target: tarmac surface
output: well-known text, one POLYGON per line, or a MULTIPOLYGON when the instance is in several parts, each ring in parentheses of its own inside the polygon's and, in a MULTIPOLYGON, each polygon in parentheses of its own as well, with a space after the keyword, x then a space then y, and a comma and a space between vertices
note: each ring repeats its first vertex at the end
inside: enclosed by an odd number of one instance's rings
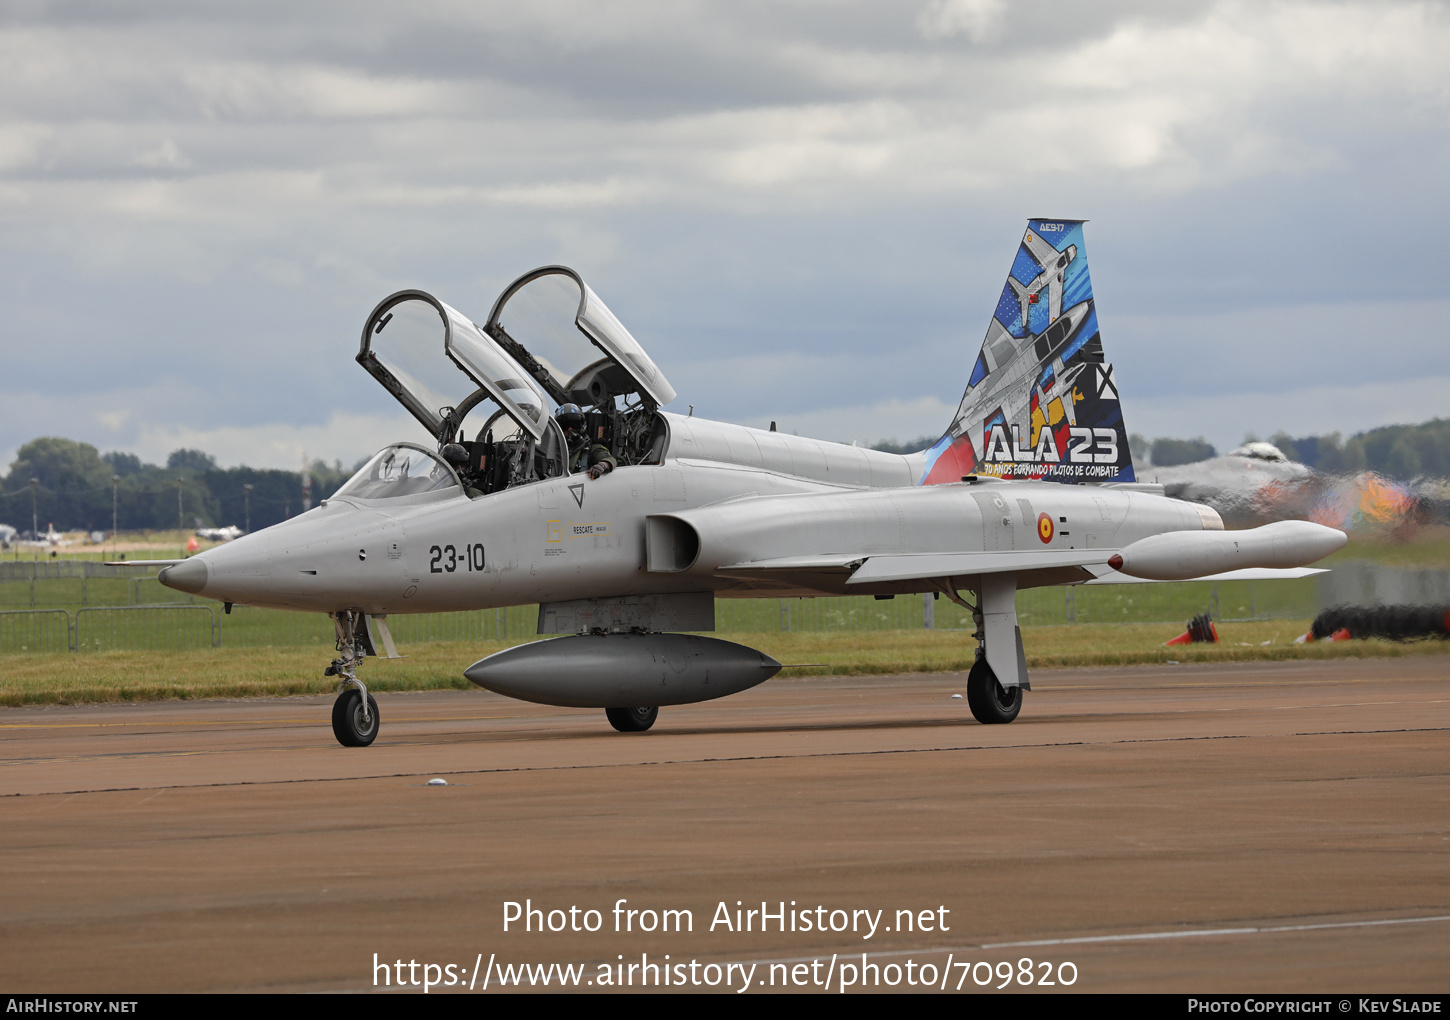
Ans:
POLYGON ((607 977, 739 989, 745 973, 722 965, 753 962, 752 991, 866 980, 910 990, 909 979, 991 995, 1005 968, 1015 991, 1046 976, 1076 991, 1406 993, 1450 990, 1450 655, 1396 658, 1039 671, 1017 722, 989 728, 971 720, 960 674, 778 680, 720 702, 666 709, 648 734, 615 734, 598 710, 541 708, 474 691, 379 695, 382 735, 372 748, 342 749, 330 734, 330 697, 0 709, 0 986, 6 993, 239 990, 364 991, 435 979, 433 992, 499 990, 504 967, 530 963, 582 964, 581 990, 599 990, 607 977), (503 926, 508 903, 526 904, 539 915, 503 926))

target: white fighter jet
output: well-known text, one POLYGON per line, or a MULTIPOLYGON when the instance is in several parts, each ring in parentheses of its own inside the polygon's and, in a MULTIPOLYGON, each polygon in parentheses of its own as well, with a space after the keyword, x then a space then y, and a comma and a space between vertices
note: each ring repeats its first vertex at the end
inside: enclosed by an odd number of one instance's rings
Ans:
POLYGON ((1305 566, 1344 545, 1343 533, 1301 521, 1227 533, 1211 508, 1164 497, 1160 486, 1135 482, 1110 367, 1103 358, 1079 220, 1032 220, 956 419, 931 451, 901 456, 665 412, 676 392, 637 341, 574 270, 552 265, 527 273, 503 291, 483 325, 428 293, 408 289, 385 298, 366 320, 357 360, 423 424, 431 444, 400 442, 383 449, 322 505, 300 516, 165 567, 159 579, 171 587, 230 603, 329 613, 340 653, 325 671, 340 678, 333 730, 343 745, 368 745, 379 733, 379 709, 356 670, 376 646, 393 655, 389 615, 539 604, 539 634, 559 636, 507 649, 463 669, 477 685, 517 698, 549 704, 602 708, 619 731, 648 730, 660 707, 709 700, 746 689, 771 677, 781 665, 759 651, 709 637, 717 598, 939 593, 972 611, 979 646, 966 686, 971 711, 983 723, 1011 722, 1029 685, 1014 593, 1031 586, 1230 576, 1301 576, 1305 566))

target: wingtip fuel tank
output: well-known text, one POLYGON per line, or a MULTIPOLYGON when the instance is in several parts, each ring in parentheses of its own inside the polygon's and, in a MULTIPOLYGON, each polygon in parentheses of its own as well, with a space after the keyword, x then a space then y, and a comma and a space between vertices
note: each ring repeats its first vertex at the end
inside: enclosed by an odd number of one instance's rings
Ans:
POLYGON ((1285 521, 1241 531, 1176 531, 1144 538, 1132 543, 1107 561, 1115 570, 1141 579, 1161 581, 1184 580, 1246 568, 1290 568, 1306 566, 1344 547, 1348 537, 1341 531, 1306 521, 1285 521))
POLYGON ((533 642, 500 651, 473 664, 463 672, 471 682, 499 694, 530 702, 571 707, 667 706, 694 703, 734 694, 762 683, 783 667, 769 655, 728 641, 692 635, 663 633, 576 635, 533 642))

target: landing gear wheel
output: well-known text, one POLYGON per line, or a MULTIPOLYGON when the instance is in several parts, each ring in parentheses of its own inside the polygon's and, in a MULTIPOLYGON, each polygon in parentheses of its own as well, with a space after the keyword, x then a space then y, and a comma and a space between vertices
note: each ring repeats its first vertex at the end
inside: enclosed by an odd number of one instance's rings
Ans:
POLYGON ((364 718, 362 693, 355 688, 348 688, 339 695, 334 704, 332 714, 332 724, 335 736, 341 745, 349 747, 369 746, 379 733, 380 718, 376 702, 370 693, 367 697, 368 718, 364 718))
POLYGON ((632 708, 606 708, 606 715, 613 728, 621 732, 642 732, 650 729, 656 720, 658 713, 658 707, 636 707, 632 708))
POLYGON ((981 724, 1000 724, 1009 723, 1017 717, 1023 703, 1023 692, 1021 687, 1003 688, 984 657, 978 659, 970 671, 967 684, 967 700, 973 715, 981 724))

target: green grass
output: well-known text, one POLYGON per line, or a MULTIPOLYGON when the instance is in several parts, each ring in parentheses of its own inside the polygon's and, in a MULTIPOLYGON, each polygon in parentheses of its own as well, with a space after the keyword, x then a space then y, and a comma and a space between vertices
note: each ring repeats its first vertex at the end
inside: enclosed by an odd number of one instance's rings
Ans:
MULTIPOLYGON (((48 653, 4 657, 0 666, 0 706, 318 694, 335 691, 336 681, 321 674, 332 653, 324 647, 275 647, 248 649, 206 648, 187 651, 103 651, 84 655, 48 653)), ((1400 643, 1374 640, 1294 645, 1293 638, 1307 630, 1308 620, 1220 624, 1221 644, 1163 647, 1163 642, 1182 631, 1174 624, 1076 625, 1030 628, 1023 631, 1030 669, 1073 666, 1124 666, 1156 663, 1338 658, 1450 653, 1450 643, 1436 640, 1400 643)), ((723 637, 763 650, 785 664, 799 664, 782 672, 781 676, 868 675, 969 670, 975 643, 963 632, 913 630, 848 633, 812 632, 730 634, 723 637)), ((438 641, 404 645, 402 660, 368 660, 359 673, 373 691, 470 689, 461 670, 478 659, 520 641, 438 641)))
POLYGON ((1370 535, 1352 534, 1346 548, 1315 565, 1333 568, 1336 564, 1358 560, 1401 569, 1450 569, 1450 526, 1439 525, 1419 529, 1398 539, 1392 535, 1370 535))

